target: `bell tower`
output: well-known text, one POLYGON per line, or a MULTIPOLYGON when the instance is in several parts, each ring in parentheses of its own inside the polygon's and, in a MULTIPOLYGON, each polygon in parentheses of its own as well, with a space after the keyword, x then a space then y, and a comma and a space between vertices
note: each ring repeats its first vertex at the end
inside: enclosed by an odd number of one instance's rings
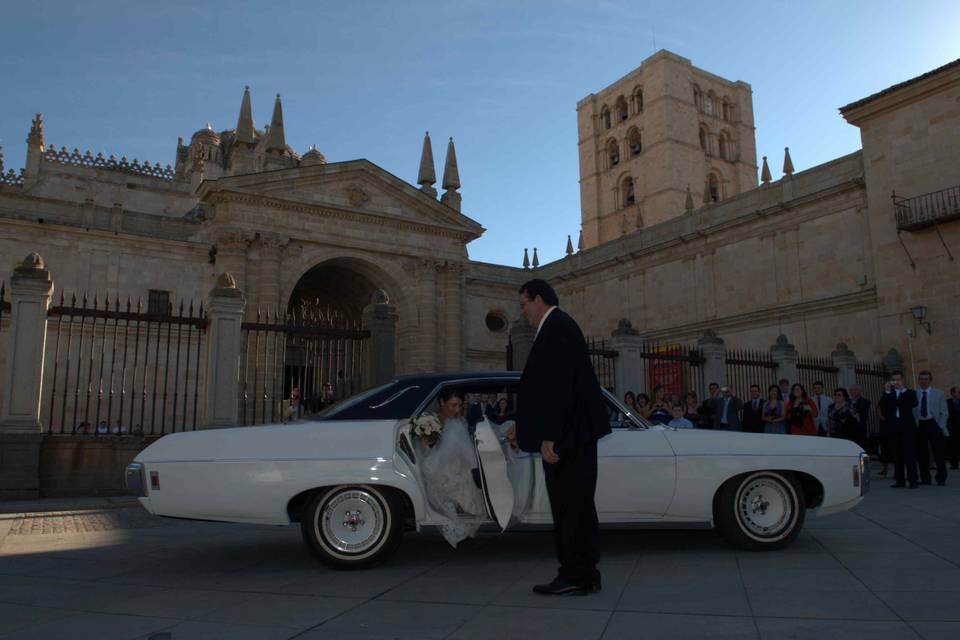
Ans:
POLYGON ((640 66, 607 87, 578 101, 577 111, 583 246, 590 248, 640 229, 683 214, 691 208, 688 192, 692 194, 693 208, 712 204, 758 186, 751 85, 727 80, 693 66, 690 60, 662 50, 642 62, 640 66))

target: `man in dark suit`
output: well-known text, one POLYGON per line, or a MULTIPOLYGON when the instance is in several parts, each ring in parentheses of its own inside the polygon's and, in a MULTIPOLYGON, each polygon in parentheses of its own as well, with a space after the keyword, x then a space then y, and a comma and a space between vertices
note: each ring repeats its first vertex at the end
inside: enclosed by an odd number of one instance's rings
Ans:
POLYGON ((763 406, 764 402, 761 396, 761 391, 759 385, 751 385, 750 390, 751 397, 743 406, 743 412, 742 423, 743 431, 754 433, 764 433, 764 428, 762 418, 763 406))
POLYGON ((602 392, 591 363, 585 339, 577 323, 558 307, 558 296, 545 280, 533 279, 520 288, 520 311, 537 331, 520 381, 516 430, 517 443, 522 450, 540 454, 555 528, 555 544, 560 566, 557 577, 550 583, 534 586, 534 592, 555 595, 600 591, 601 585, 600 574, 596 567, 598 560, 598 520, 594 501, 598 471, 597 440, 611 432, 602 392))
POLYGON ((720 396, 713 402, 714 412, 714 424, 716 429, 731 431, 740 431, 742 426, 740 413, 743 405, 741 400, 733 394, 732 388, 725 384, 720 391, 720 396))
POLYGON ((958 470, 958 462, 960 462, 960 387, 951 387, 950 392, 950 397, 947 401, 948 409, 948 428, 949 436, 947 444, 947 458, 950 463, 950 468, 954 470, 958 470))
POLYGON ((718 410, 718 402, 720 398, 720 385, 714 381, 708 384, 708 395, 701 404, 697 411, 703 416, 702 428, 708 428, 710 429, 717 428, 716 417, 718 410))
POLYGON ((917 427, 913 410, 917 405, 917 397, 914 391, 907 388, 904 384, 902 371, 894 371, 891 375, 891 380, 885 384, 884 393, 879 403, 879 407, 892 432, 891 439, 894 445, 895 483, 892 488, 903 488, 908 481, 911 489, 918 488, 918 472, 916 460, 917 427))

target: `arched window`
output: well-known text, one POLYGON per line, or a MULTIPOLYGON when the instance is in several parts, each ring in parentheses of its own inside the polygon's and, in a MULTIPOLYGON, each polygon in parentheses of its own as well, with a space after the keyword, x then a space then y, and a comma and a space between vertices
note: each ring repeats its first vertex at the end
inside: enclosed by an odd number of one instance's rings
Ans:
POLYGON ((601 112, 601 117, 602 127, 606 130, 610 129, 612 125, 611 120, 611 116, 610 111, 608 107, 604 106, 601 112))
POLYGON ((643 92, 642 87, 636 87, 633 94, 633 97, 636 113, 640 114, 643 110, 643 92))
POLYGON ((702 97, 703 99, 702 93, 698 85, 693 85, 693 94, 695 106, 699 110, 703 110, 702 97))
POLYGON ((715 173, 710 173, 708 177, 708 188, 709 200, 712 202, 717 202, 721 199, 721 195, 719 179, 715 173))
POLYGON ((722 100, 722 107, 721 116, 724 121, 730 121, 731 110, 731 106, 729 102, 725 96, 722 100))
POLYGON ((627 176, 622 183, 622 192, 624 195, 623 207, 631 206, 636 203, 635 189, 632 177, 627 176))
POLYGON ((714 115, 714 110, 715 98, 712 92, 709 92, 706 97, 704 109, 708 115, 714 115))
POLYGON ((631 156, 638 156, 642 151, 642 140, 640 132, 635 126, 628 131, 627 141, 631 156))
POLYGON ((616 140, 611 139, 607 144, 607 154, 611 168, 618 165, 620 161, 620 155, 619 146, 616 140))
POLYGON ((709 153, 708 144, 708 139, 709 135, 706 127, 701 125, 699 132, 699 140, 701 149, 705 152, 709 153))
POLYGON ((721 133, 718 138, 718 154, 721 159, 728 159, 727 152, 728 152, 727 145, 727 139, 725 134, 721 133))
POLYGON ((618 121, 623 121, 627 120, 629 116, 627 103, 626 99, 621 95, 617 100, 615 107, 618 121))

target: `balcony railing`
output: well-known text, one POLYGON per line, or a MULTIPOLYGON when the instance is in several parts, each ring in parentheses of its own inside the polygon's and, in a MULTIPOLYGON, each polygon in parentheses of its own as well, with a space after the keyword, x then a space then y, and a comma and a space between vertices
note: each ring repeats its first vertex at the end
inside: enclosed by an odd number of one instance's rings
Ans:
POLYGON ((912 231, 957 219, 960 219, 960 185, 910 198, 905 198, 898 196, 894 193, 892 197, 895 210, 896 220, 898 230, 912 231))

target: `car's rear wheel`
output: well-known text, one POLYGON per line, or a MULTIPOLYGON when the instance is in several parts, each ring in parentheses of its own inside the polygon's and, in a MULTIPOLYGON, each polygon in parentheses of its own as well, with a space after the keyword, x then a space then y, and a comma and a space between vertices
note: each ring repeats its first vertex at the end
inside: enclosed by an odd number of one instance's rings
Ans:
POLYGON ((727 540, 743 549, 756 551, 780 549, 790 544, 797 536, 802 528, 806 510, 802 487, 788 472, 762 471, 745 474, 731 479, 722 486, 717 496, 716 511, 717 526, 727 540))
POLYGON ((301 521, 301 528, 305 541, 323 562, 337 568, 359 567, 374 564, 383 560, 395 550, 402 536, 402 516, 400 502, 390 493, 374 486, 358 485, 336 487, 316 492, 308 502, 301 521))

